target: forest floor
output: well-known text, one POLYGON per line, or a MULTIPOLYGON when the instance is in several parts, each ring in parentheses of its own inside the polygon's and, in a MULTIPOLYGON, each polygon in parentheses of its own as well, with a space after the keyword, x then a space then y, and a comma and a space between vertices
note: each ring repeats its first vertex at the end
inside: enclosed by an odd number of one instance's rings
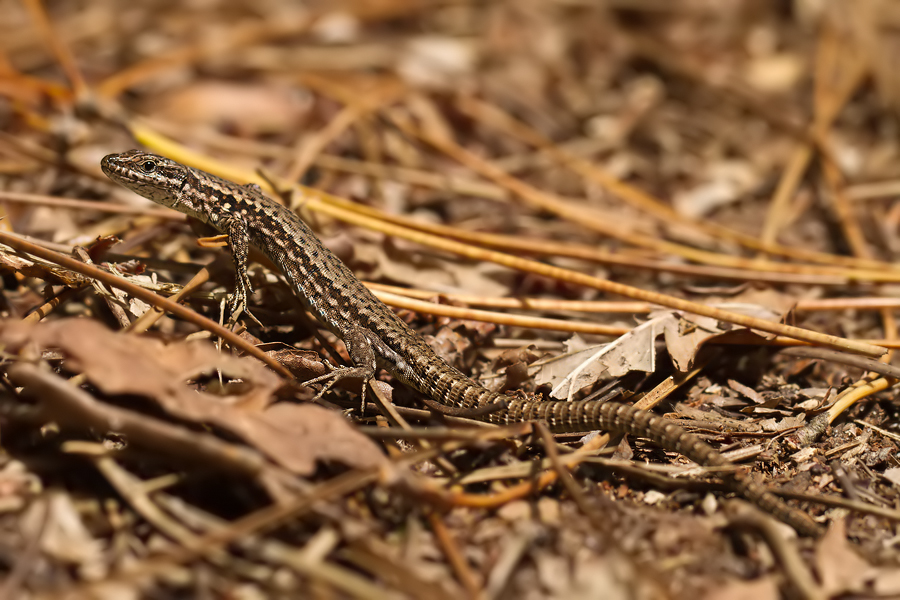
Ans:
POLYGON ((222 0, 166 2, 0 0, 0 496, 0 598, 560 598, 752 600, 900 597, 900 468, 894 362, 900 294, 900 76, 896 66, 900 4, 881 1, 755 0, 498 0, 490 2, 403 0, 316 2, 222 0), (231 332, 216 324, 234 278, 228 248, 203 246, 183 215, 140 198, 102 176, 100 158, 139 146, 240 183, 274 187, 344 262, 449 362, 491 390, 569 401, 587 397, 639 403, 704 438, 750 476, 822 525, 823 537, 808 539, 729 493, 728 472, 699 466, 644 439, 582 432, 551 437, 536 423, 497 427, 439 414, 384 372, 361 411, 360 382, 344 382, 313 403, 316 390, 301 384, 347 357, 343 344, 311 323, 271 263, 253 256, 251 312, 231 332))

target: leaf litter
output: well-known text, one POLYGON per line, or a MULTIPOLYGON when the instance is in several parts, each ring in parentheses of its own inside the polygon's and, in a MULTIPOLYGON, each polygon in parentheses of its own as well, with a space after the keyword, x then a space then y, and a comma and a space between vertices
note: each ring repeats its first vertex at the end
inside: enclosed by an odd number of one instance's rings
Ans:
POLYGON ((139 395, 156 403, 171 416, 194 424, 210 424, 235 434, 292 472, 308 476, 315 471, 317 461, 335 461, 352 467, 369 468, 383 464, 384 456, 376 444, 353 428, 339 414, 311 404, 276 403, 275 393, 282 385, 280 378, 255 360, 221 353, 204 341, 164 343, 160 340, 113 332, 92 319, 70 319, 37 324, 0 320, 0 341, 6 352, 35 357, 49 349, 62 353, 65 370, 81 374, 105 395, 139 395), (198 388, 190 382, 215 375, 241 384, 226 386, 226 394, 217 394, 198 388))
MULTIPOLYGON (((556 458, 528 425, 498 430, 431 413, 401 387, 374 386, 395 406, 382 412, 371 402, 361 416, 353 382, 310 406, 309 392, 224 349, 219 353, 196 322, 164 315, 149 334, 135 335, 98 326, 129 328, 148 305, 70 269, 3 250, 0 338, 6 353, 0 403, 0 597, 171 597, 175 596, 504 598, 581 597, 664 598, 888 597, 897 596, 896 506, 900 504, 893 382, 888 366, 779 351, 782 340, 669 310, 654 312, 618 340, 584 335, 585 351, 556 358, 570 333, 530 330, 528 300, 616 300, 567 281, 425 250, 417 243, 340 225, 292 199, 313 227, 361 277, 431 290, 522 299, 518 327, 400 313, 457 366, 496 389, 574 398, 603 393, 654 399, 666 410, 832 529, 822 541, 798 540, 764 520, 737 519, 709 473, 636 438, 615 439, 616 460, 595 457, 606 436, 561 437, 556 458), (831 403, 862 387, 849 416, 829 415, 831 403), (789 429, 824 422, 801 448, 789 429)), ((898 164, 896 70, 890 66, 898 12, 892 3, 755 2, 473 3, 255 3, 238 0, 192 5, 160 2, 28 3, 0 0, 0 196, 7 230, 68 253, 72 244, 92 244, 78 258, 169 296, 220 251, 199 248, 176 214, 166 215, 99 178, 99 157, 139 145, 183 157, 184 146, 233 166, 299 180, 391 215, 445 228, 442 234, 649 290, 713 305, 743 304, 760 317, 846 337, 895 343, 898 164)), ((314 340, 286 289, 265 267, 253 266, 253 311, 263 321, 240 334, 300 376, 325 372, 318 353, 334 341, 327 332, 314 340)), ((212 319, 232 275, 212 273, 212 281, 179 300, 212 319)), ((619 328, 636 322, 629 316, 546 308, 542 312, 619 328)))
MULTIPOLYGON (((622 377, 633 372, 653 373, 657 371, 656 360, 659 350, 656 345, 656 339, 663 335, 665 351, 678 371, 687 372, 692 368, 696 356, 704 344, 735 330, 711 318, 683 313, 658 311, 650 314, 648 319, 611 343, 582 349, 576 352, 561 355, 543 362, 535 369, 534 378, 537 385, 551 385, 550 397, 562 400, 571 400, 574 394, 588 386, 601 382, 622 377)), ((777 320, 770 310, 762 306, 731 304, 726 307, 733 311, 769 320, 777 320)), ((772 338, 769 334, 753 331, 763 339, 772 338)))

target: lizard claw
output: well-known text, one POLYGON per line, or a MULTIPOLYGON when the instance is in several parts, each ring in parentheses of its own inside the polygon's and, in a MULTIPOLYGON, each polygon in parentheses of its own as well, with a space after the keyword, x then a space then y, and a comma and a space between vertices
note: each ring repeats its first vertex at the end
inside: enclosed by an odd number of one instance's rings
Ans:
POLYGON ((366 368, 351 366, 335 367, 329 363, 325 362, 324 363, 330 372, 303 382, 307 386, 322 382, 326 382, 320 391, 315 394, 313 401, 319 400, 338 382, 342 379, 349 378, 360 378, 363 380, 362 391, 362 407, 365 408, 365 397, 368 379, 372 376, 366 368))

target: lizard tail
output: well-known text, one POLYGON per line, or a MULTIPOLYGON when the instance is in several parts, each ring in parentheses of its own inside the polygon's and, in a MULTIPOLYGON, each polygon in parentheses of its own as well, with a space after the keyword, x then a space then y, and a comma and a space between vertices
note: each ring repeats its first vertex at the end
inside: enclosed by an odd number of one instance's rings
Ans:
MULTIPOLYGON (((661 447, 681 454, 699 465, 711 467, 723 467, 733 465, 715 449, 698 436, 686 431, 672 421, 652 413, 622 403, 585 400, 572 402, 522 399, 514 399, 479 387, 480 393, 475 405, 479 407, 505 401, 506 407, 485 414, 482 419, 498 424, 507 424, 528 421, 542 421, 553 433, 581 432, 604 430, 646 438, 661 447)), ((806 513, 790 506, 751 478, 750 474, 741 469, 727 475, 731 480, 735 491, 747 500, 791 526, 803 536, 820 537, 823 531, 806 513)))
MULTIPOLYGON (((471 417, 501 425, 532 421, 542 421, 555 433, 587 432, 597 430, 605 430, 649 439, 662 448, 679 453, 700 465, 710 467, 732 466, 718 451, 696 435, 686 431, 669 419, 621 403, 592 400, 570 401, 539 400, 509 397, 484 388, 438 358, 423 340, 408 357, 409 362, 420 361, 419 368, 397 373, 405 382, 444 406, 463 411, 471 417)), ((738 470, 727 474, 736 493, 790 525, 804 536, 819 537, 823 530, 804 512, 790 506, 758 483, 754 482, 748 473, 738 470)))

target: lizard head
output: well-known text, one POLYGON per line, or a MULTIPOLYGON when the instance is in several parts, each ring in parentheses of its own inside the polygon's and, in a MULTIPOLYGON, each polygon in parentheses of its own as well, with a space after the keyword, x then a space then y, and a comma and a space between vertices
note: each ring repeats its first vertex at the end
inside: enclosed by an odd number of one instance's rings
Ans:
POLYGON ((177 210, 190 216, 201 217, 204 213, 202 207, 190 206, 189 196, 182 193, 186 185, 194 178, 190 168, 162 156, 139 150, 132 150, 118 154, 110 154, 101 159, 101 168, 106 176, 123 186, 157 203, 177 210))

